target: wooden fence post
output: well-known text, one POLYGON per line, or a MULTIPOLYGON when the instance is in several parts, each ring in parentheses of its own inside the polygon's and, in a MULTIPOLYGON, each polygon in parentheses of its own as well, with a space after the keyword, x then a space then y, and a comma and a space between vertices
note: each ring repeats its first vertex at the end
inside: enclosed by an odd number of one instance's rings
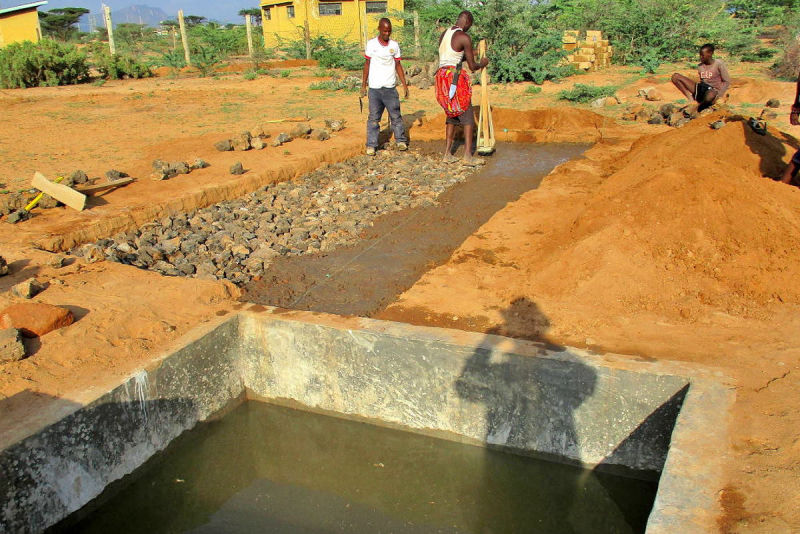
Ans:
POLYGON ((309 22, 307 18, 304 22, 304 35, 306 51, 306 59, 309 60, 311 59, 311 52, 310 31, 309 22))
POLYGON ((112 55, 116 54, 116 48, 113 33, 113 25, 111 17, 111 11, 109 6, 103 4, 104 17, 108 35, 110 51, 112 55))
POLYGON ((252 28, 251 15, 247 14, 245 17, 246 32, 248 45, 249 56, 252 60, 254 53, 253 43, 252 28))
POLYGON ((419 16, 418 11, 415 10, 413 13, 414 19, 414 31, 415 51, 415 55, 417 60, 419 60, 421 55, 420 33, 419 22, 419 16))
POLYGON ((183 47, 184 49, 185 61, 187 66, 191 66, 191 60, 188 40, 184 18, 183 10, 179 10, 178 15, 178 19, 183 47))

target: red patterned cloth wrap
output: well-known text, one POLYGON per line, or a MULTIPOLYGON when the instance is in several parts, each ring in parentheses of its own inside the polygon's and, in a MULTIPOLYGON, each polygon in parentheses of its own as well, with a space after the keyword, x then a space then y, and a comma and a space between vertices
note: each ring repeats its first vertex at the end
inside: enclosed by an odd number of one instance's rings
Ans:
POLYGON ((469 73, 463 70, 459 77, 455 95, 452 100, 449 97, 450 85, 456 69, 457 68, 450 66, 438 68, 435 77, 436 97, 438 102, 442 107, 448 117, 457 117, 464 113, 471 105, 471 100, 472 92, 469 73))

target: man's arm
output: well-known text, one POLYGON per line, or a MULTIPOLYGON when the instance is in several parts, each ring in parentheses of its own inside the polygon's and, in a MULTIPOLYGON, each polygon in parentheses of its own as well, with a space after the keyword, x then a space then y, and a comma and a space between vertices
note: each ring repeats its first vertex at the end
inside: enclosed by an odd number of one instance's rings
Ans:
POLYGON ((729 72, 725 63, 719 60, 718 66, 722 83, 717 96, 715 100, 719 100, 726 92, 730 86, 731 78, 729 72))
POLYGON ((791 108, 790 119, 790 123, 795 126, 800 125, 800 72, 798 76, 796 88, 796 96, 791 108))
POLYGON ((475 61, 474 52, 470 36, 463 32, 459 32, 457 35, 459 42, 464 53, 464 57, 471 71, 474 72, 480 70, 488 65, 488 58, 483 58, 479 63, 475 61))
POLYGON ((367 92, 367 82, 369 73, 370 63, 370 58, 365 56, 365 61, 362 74, 361 96, 364 97, 367 92))
POLYGON ((406 79, 405 75, 404 70, 399 59, 395 61, 397 75, 399 78, 404 89, 404 98, 409 99, 409 90, 406 79))

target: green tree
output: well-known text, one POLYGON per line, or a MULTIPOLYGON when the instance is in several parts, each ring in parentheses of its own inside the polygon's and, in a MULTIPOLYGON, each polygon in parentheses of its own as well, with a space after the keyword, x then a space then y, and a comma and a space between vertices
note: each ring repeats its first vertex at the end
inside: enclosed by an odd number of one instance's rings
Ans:
POLYGON ((253 23, 256 25, 262 25, 262 13, 261 9, 257 8, 250 8, 248 9, 241 9, 238 13, 239 16, 243 17, 250 14, 253 19, 253 23))
POLYGON ((63 41, 67 41, 76 35, 78 30, 75 26, 83 15, 89 13, 89 9, 72 7, 59 8, 53 9, 46 12, 39 12, 40 23, 44 34, 58 39, 63 41))
POLYGON ((145 40, 145 36, 146 26, 141 24, 129 23, 120 23, 115 27, 114 32, 116 39, 129 48, 134 48, 137 44, 145 40))
POLYGON ((193 27, 201 25, 207 21, 207 17, 193 15, 189 15, 184 17, 185 24, 189 27, 193 27))

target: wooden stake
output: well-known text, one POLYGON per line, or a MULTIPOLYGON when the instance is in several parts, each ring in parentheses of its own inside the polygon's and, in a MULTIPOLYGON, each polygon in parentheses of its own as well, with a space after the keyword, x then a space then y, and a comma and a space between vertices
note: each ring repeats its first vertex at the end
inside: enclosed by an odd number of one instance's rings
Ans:
POLYGON ((246 33, 248 44, 249 57, 252 59, 254 54, 253 42, 252 29, 251 15, 247 14, 245 17, 246 33))
POLYGON ((309 60, 311 59, 311 49, 310 34, 310 30, 308 18, 304 22, 304 35, 306 51, 306 59, 309 60))
POLYGON ((105 21, 106 26, 108 35, 110 51, 112 55, 116 54, 116 49, 114 37, 113 32, 113 25, 111 17, 111 11, 109 6, 103 4, 103 9, 105 21))
POLYGON ((187 66, 191 66, 191 60, 189 47, 188 40, 184 18, 183 10, 179 10, 178 15, 178 19, 183 47, 184 49, 185 61, 187 66))
POLYGON ((415 51, 415 56, 418 61, 421 56, 420 32, 419 23, 419 16, 418 11, 415 10, 413 13, 414 19, 414 29, 415 51))
POLYGON ((52 197, 62 203, 78 211, 84 210, 87 196, 65 185, 49 181, 46 177, 39 172, 36 172, 31 183, 33 187, 52 197))
MULTIPOLYGON (((476 150, 479 154, 486 155, 491 154, 495 148, 495 139, 494 128, 489 98, 488 90, 489 79, 487 69, 485 68, 481 70, 481 97, 478 128, 476 144, 476 150)), ((478 47, 480 59, 486 58, 486 40, 481 40, 478 47)))

